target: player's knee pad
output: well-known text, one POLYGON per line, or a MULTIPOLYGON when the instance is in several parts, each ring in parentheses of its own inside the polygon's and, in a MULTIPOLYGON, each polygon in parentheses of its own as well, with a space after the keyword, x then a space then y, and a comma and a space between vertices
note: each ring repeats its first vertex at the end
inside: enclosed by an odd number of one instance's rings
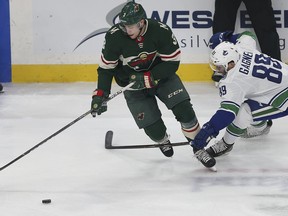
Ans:
POLYGON ((153 124, 148 126, 144 128, 145 133, 150 137, 150 139, 156 142, 158 142, 164 139, 166 135, 166 131, 167 129, 162 119, 160 119, 154 123, 153 124))
POLYGON ((172 108, 172 111, 177 121, 182 122, 189 122, 195 117, 195 113, 193 109, 192 105, 189 100, 186 100, 176 105, 172 108))
POLYGON ((239 111, 236 117, 233 122, 234 125, 241 129, 244 129, 248 127, 253 121, 251 110, 248 104, 247 103, 243 103, 240 107, 239 111))

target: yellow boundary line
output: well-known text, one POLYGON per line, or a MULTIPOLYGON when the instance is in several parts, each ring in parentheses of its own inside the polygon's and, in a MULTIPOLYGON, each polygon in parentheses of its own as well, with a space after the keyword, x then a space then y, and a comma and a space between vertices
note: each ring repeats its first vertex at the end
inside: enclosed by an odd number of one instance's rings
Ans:
MULTIPOLYGON (((89 82, 93 82, 97 80, 97 64, 81 65, 83 64, 61 65, 42 65, 12 65, 12 82, 18 83, 31 82, 89 82)), ((181 64, 179 69, 177 73, 183 81, 211 81, 211 76, 212 72, 208 64, 181 64)))

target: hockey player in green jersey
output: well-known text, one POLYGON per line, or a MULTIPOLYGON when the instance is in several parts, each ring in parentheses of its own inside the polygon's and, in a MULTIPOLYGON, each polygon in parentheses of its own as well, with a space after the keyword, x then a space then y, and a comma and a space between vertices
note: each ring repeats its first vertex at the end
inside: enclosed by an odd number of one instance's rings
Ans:
MULTIPOLYGON (((141 4, 133 2, 128 2, 123 8, 119 15, 120 23, 113 25, 106 34, 100 62, 98 70, 98 84, 97 88, 94 92, 91 107, 93 110, 92 115, 96 113, 99 115, 107 110, 107 106, 103 102, 110 92, 113 76, 119 86, 125 86, 131 82, 135 82, 131 90, 125 91, 124 94, 128 107, 137 125, 140 129, 144 129, 145 133, 155 142, 164 146, 159 148, 165 156, 170 157, 174 154, 173 149, 169 144, 169 137, 166 131, 166 127, 161 117, 161 112, 157 104, 156 97, 165 104, 168 109, 172 111, 177 121, 180 122, 182 131, 188 141, 192 141, 200 129, 196 115, 190 102, 190 98, 182 82, 176 73, 180 63, 180 56, 181 52, 177 41, 170 28, 165 24, 151 19, 147 19, 146 13, 141 4)), ((215 159, 210 157, 203 149, 194 148, 194 152, 198 160, 207 167, 213 167, 215 163, 215 159)))
MULTIPOLYGON (((210 59, 210 64, 213 69, 225 75, 219 82, 219 91, 221 98, 220 107, 207 123, 205 123, 200 131, 191 143, 193 147, 201 148, 205 147, 208 143, 210 139, 217 136, 220 130, 228 126, 231 135, 235 134, 244 129, 253 121, 260 121, 278 118, 288 115, 288 66, 278 60, 272 58, 256 50, 246 49, 240 48, 229 42, 222 42, 211 52, 210 59), (233 124, 233 130, 230 128, 233 124)), ((221 154, 229 152, 232 148, 234 141, 221 145, 218 143, 217 151, 211 147, 206 150, 213 157, 220 156, 221 154)), ((234 140, 238 137, 234 136, 234 140)))

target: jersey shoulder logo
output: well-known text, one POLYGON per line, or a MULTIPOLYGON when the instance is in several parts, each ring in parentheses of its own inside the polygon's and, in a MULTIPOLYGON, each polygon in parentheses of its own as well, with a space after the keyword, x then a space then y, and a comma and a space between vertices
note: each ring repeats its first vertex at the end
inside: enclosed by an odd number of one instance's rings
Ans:
POLYGON ((117 27, 115 27, 111 29, 110 28, 109 33, 112 35, 113 34, 119 30, 121 30, 117 27))
POLYGON ((163 28, 167 30, 169 30, 168 26, 163 23, 159 22, 158 22, 161 28, 163 28))

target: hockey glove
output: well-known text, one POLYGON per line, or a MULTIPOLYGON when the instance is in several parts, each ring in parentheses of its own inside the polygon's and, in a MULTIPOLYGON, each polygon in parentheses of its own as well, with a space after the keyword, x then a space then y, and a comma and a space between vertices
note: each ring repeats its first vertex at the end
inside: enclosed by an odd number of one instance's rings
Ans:
POLYGON ((152 88, 156 86, 158 82, 156 79, 155 81, 150 71, 146 71, 148 72, 140 73, 135 73, 130 76, 130 84, 131 82, 135 82, 135 83, 131 88, 135 89, 139 89, 152 88))
POLYGON ((230 39, 233 33, 232 31, 226 31, 224 32, 220 32, 216 33, 213 35, 212 36, 209 41, 209 46, 212 50, 213 49, 219 44, 222 42, 226 41, 230 41, 231 43, 230 39))
POLYGON ((108 94, 105 94, 103 90, 99 89, 96 89, 93 93, 91 105, 91 115, 94 117, 96 117, 96 114, 101 115, 102 113, 107 111, 107 104, 106 100, 108 96, 108 94))
POLYGON ((209 142, 212 138, 216 137, 219 133, 218 131, 215 131, 213 127, 210 123, 211 122, 206 122, 208 123, 205 123, 199 132, 196 136, 194 140, 192 140, 190 144, 194 147, 198 149, 203 149, 209 142))
POLYGON ((216 71, 213 71, 212 78, 213 81, 218 82, 225 76, 221 73, 216 71))

